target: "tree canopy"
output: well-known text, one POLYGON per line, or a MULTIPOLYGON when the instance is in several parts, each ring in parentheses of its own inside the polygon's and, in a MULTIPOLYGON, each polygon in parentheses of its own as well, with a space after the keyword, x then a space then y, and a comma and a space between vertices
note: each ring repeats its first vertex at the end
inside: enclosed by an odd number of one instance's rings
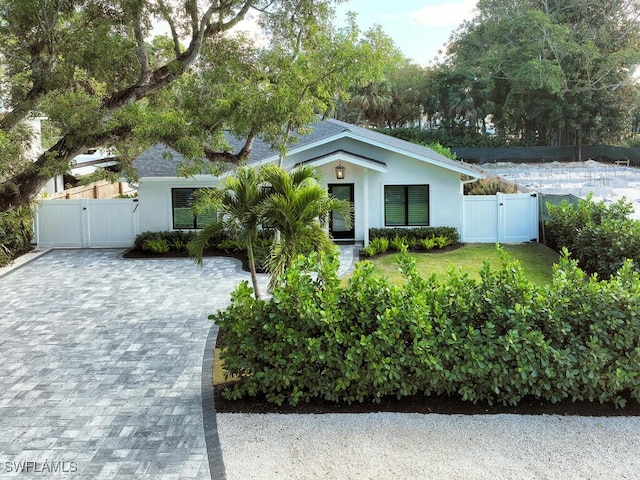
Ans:
MULTIPOLYGON (((633 0, 481 0, 478 4, 478 16, 460 27, 449 49, 448 66, 453 73, 467 80, 451 85, 452 109, 465 103, 483 115, 492 114, 494 123, 507 134, 530 139, 534 144, 565 144, 594 143, 617 140, 622 131, 629 131, 634 91, 638 88, 632 78, 632 68, 640 61, 639 36, 640 3, 633 0)), ((475 120, 470 109, 465 116, 467 120, 475 120)))
POLYGON ((633 0, 479 0, 476 18, 462 24, 453 34, 443 63, 427 67, 419 67, 408 62, 392 64, 385 72, 383 79, 355 89, 342 116, 349 121, 390 129, 394 135, 408 127, 407 137, 452 146, 481 146, 622 143, 637 128, 639 84, 632 74, 640 63, 640 3, 633 0))
POLYGON ((333 4, 340 0, 120 0, 116 1, 92 0, 0 0, 0 43, 5 46, 0 53, 0 93, 6 112, 0 115, 0 212, 28 202, 52 176, 68 171, 70 159, 88 148, 115 144, 124 165, 147 145, 163 140, 190 159, 204 157, 238 164, 250 154, 253 137, 260 136, 282 149, 291 133, 309 122, 315 114, 326 113, 352 82, 366 82, 377 78, 381 60, 390 52, 364 38, 351 20, 342 30, 332 27, 333 4), (34 161, 24 154, 30 135, 23 121, 35 112, 45 115, 60 134, 52 146, 34 161), (251 12, 255 12, 265 37, 263 42, 229 32, 251 12), (221 135, 225 129, 247 140, 241 152, 230 152, 221 135), (154 37, 161 24, 170 33, 154 37))

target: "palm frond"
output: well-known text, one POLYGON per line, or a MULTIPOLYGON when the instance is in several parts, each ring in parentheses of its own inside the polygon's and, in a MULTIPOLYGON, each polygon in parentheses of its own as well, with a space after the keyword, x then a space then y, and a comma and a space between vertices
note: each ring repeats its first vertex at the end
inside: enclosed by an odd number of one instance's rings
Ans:
POLYGON ((203 261, 204 250, 209 240, 214 236, 220 233, 223 229, 223 225, 219 223, 211 223, 206 226, 189 242, 188 249, 190 256, 193 257, 195 263, 200 266, 202 265, 203 261))

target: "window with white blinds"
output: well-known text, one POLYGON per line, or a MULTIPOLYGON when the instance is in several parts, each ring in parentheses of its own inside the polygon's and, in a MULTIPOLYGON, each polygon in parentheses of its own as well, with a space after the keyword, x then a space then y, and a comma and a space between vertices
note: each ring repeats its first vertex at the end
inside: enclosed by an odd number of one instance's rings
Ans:
POLYGON ((429 225, 429 185, 387 185, 384 187, 385 215, 385 226, 422 226, 429 225))
POLYGON ((174 188, 172 191, 172 203, 173 225, 173 229, 199 229, 203 228, 207 225, 216 221, 216 213, 214 209, 201 214, 195 215, 192 209, 193 203, 192 195, 198 188, 174 188))

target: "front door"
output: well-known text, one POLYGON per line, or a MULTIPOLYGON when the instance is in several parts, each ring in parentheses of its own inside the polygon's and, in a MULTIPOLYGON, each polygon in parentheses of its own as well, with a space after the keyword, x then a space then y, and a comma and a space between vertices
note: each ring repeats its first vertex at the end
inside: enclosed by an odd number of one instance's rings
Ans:
MULTIPOLYGON (((334 239, 354 239, 355 237, 353 221, 350 229, 346 225, 347 223, 344 216, 338 212, 332 210, 330 221, 330 233, 334 239)), ((342 200, 348 200, 353 206, 354 198, 354 184, 328 184, 328 191, 336 198, 342 200)))

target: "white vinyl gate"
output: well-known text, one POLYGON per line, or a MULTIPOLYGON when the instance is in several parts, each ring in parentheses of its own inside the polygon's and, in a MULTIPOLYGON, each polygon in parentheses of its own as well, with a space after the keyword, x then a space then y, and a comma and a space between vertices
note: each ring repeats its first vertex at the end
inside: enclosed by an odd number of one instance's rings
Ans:
POLYGON ((36 210, 35 233, 37 246, 41 248, 65 247, 72 248, 110 248, 132 247, 136 235, 140 233, 137 199, 81 199, 79 200, 44 200, 39 202, 36 210))
POLYGON ((516 194, 500 194, 494 195, 463 196, 463 224, 462 241, 468 243, 518 243, 538 240, 538 199, 536 193, 516 194))

